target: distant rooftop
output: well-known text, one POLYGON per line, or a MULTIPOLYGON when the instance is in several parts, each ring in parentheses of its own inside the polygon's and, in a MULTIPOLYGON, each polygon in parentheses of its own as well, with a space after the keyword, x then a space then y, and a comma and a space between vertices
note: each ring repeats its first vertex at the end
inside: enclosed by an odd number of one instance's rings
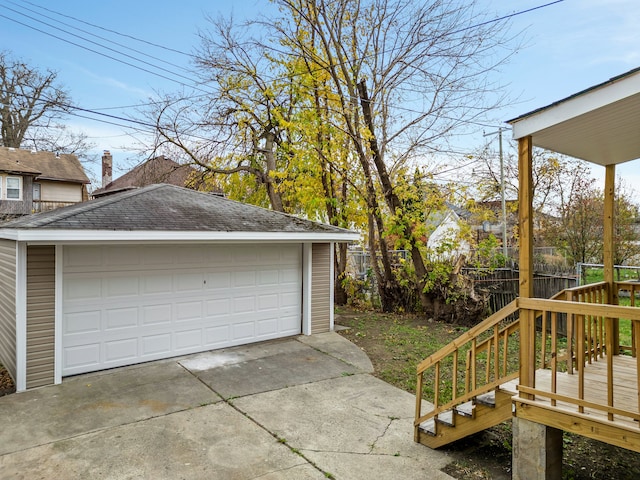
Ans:
POLYGON ((30 175, 33 175, 40 179, 64 181, 89 185, 90 181, 77 157, 70 154, 56 154, 52 152, 48 152, 32 151, 7 147, 0 147, 0 171, 30 175))
POLYGON ((155 184, 161 183, 174 185, 182 187, 187 187, 190 179, 196 171, 191 165, 182 165, 170 159, 163 156, 159 156, 148 160, 137 166, 128 172, 99 189, 95 190, 91 195, 95 198, 123 191, 155 184))

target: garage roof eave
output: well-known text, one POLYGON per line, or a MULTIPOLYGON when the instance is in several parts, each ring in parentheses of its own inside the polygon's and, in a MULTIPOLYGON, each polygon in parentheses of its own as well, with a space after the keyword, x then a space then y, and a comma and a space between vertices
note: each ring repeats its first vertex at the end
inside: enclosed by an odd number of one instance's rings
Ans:
POLYGON ((0 238, 19 241, 46 244, 50 244, 130 242, 139 243, 162 242, 169 243, 192 242, 214 242, 225 243, 229 242, 262 243, 268 242, 274 243, 335 242, 339 243, 357 241, 361 238, 359 233, 350 231, 342 232, 223 232, 201 231, 151 231, 147 230, 135 231, 71 230, 39 229, 0 229, 0 238))

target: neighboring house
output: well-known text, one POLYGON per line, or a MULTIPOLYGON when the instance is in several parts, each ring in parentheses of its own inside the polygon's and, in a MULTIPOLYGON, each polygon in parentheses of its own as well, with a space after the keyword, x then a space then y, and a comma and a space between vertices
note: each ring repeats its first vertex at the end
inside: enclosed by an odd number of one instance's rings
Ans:
POLYGON ((333 329, 333 243, 359 240, 357 233, 226 199, 218 196, 169 185, 154 185, 19 219, 0 225, 0 362, 10 371, 19 390, 61 382, 62 377, 76 374, 293 335, 325 332, 333 329))
MULTIPOLYGON (((476 202, 475 207, 481 212, 489 211, 492 219, 485 221, 471 221, 474 230, 478 230, 478 241, 486 239, 491 233, 502 240, 502 227, 503 221, 502 202, 499 200, 476 202)), ((506 208, 506 225, 509 245, 517 243, 513 236, 518 224, 518 207, 517 200, 506 200, 505 204, 506 208)))
POLYGON ((90 182, 81 164, 75 155, 63 154, 58 155, 51 152, 38 152, 5 147, 0 147, 0 217, 5 218, 19 216, 52 209, 88 200, 87 186, 90 182))
POLYGON ((439 211, 431 213, 427 218, 426 223, 427 240, 426 244, 427 248, 437 255, 448 257, 459 255, 468 255, 471 251, 471 246, 462 233, 462 225, 471 214, 467 211, 459 208, 447 203, 443 209, 439 211))
POLYGON ((163 156, 151 158, 115 180, 111 180, 112 174, 112 157, 109 151, 105 151, 102 160, 103 182, 102 188, 92 192, 93 199, 124 191, 160 183, 192 188, 196 185, 196 178, 197 170, 189 165, 182 165, 163 156))

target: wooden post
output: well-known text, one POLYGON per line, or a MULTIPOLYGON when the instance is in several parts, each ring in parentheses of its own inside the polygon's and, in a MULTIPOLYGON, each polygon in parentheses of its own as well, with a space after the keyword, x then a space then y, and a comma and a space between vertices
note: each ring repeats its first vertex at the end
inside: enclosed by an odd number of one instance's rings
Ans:
MULTIPOLYGON (((524 298, 533 298, 533 197, 532 152, 533 145, 531 135, 518 140, 519 194, 519 297, 524 298)), ((525 386, 535 387, 535 323, 534 312, 529 310, 520 310, 520 383, 525 386)), ((526 398, 531 398, 530 394, 519 394, 526 398)))
MULTIPOLYGON (((614 266, 615 238, 614 240, 615 215, 614 213, 615 207, 615 165, 607 165, 605 173, 604 203, 603 234, 603 254, 604 274, 603 279, 607 284, 607 289, 609 293, 608 302, 613 305, 618 305, 618 293, 615 287, 614 266)), ((619 319, 608 319, 606 322, 611 324, 609 329, 612 334, 612 338, 607 340, 607 347, 612 349, 606 351, 615 355, 619 354, 619 319)))

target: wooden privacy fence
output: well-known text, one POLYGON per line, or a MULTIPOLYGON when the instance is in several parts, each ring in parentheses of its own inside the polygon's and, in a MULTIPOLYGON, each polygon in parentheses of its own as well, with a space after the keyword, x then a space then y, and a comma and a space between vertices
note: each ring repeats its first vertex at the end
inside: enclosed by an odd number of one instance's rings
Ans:
MULTIPOLYGON (((508 305, 517 298, 519 290, 519 271, 514 269, 496 269, 490 272, 482 269, 478 269, 464 268, 464 273, 472 277, 477 290, 484 290, 488 292, 489 296, 489 308, 492 313, 496 312, 508 305)), ((550 298, 563 290, 577 286, 578 282, 576 276, 558 276, 554 275, 534 274, 534 297, 539 298, 550 298)))

